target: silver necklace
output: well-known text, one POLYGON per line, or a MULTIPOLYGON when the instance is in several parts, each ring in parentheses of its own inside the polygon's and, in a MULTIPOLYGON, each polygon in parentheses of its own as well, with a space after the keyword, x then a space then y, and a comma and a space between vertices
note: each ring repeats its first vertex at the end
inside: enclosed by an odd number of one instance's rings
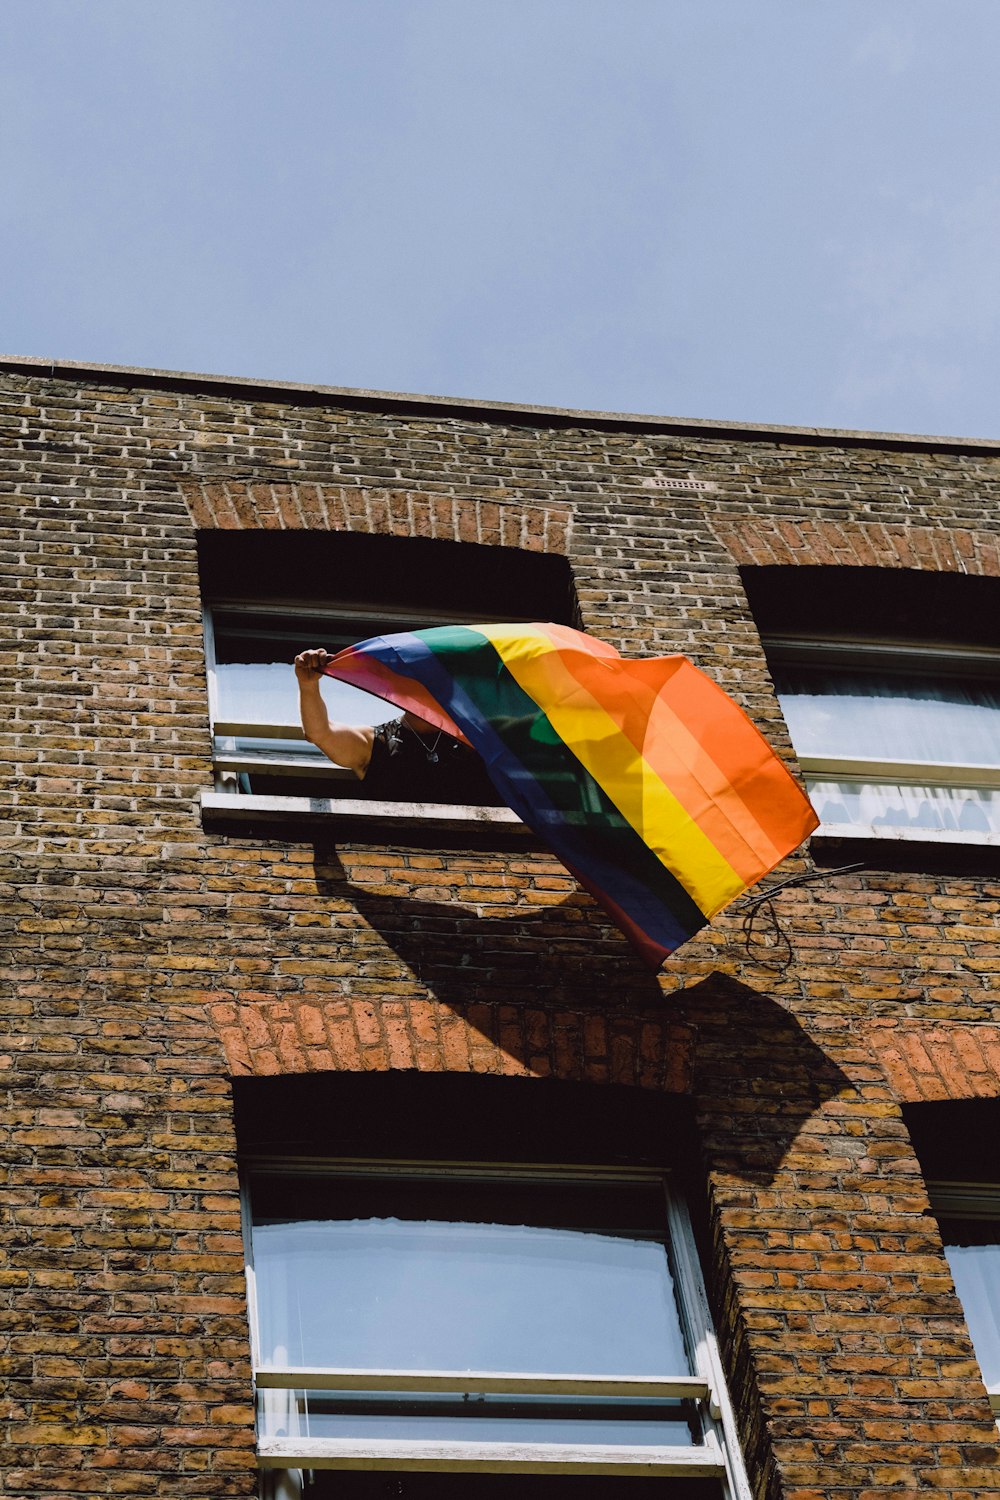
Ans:
POLYGON ((430 748, 424 742, 424 737, 419 734, 420 733, 407 724, 406 726, 417 740, 423 750, 429 764, 436 764, 439 760, 439 756, 437 752, 437 747, 441 740, 444 732, 443 730, 439 730, 430 748))

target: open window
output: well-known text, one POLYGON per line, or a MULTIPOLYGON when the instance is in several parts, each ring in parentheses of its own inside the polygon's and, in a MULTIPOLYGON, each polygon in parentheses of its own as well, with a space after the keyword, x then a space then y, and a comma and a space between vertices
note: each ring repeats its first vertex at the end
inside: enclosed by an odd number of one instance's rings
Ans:
MULTIPOLYGON (((363 535, 298 532, 208 532, 198 535, 216 791, 257 799, 365 799, 364 781, 331 762, 302 736, 292 659, 303 649, 321 645, 333 653, 370 636, 460 622, 550 619, 574 624, 576 608, 570 568, 563 558, 475 544, 363 535)), ((378 724, 399 715, 395 707, 345 684, 324 678, 322 689, 332 719, 354 724, 378 724)), ((438 800, 491 805, 498 801, 488 777, 478 765, 459 789, 443 788, 438 800)))
MULTIPOLYGON (((616 1497, 642 1479, 642 1495, 668 1494, 672 1500, 735 1500, 748 1495, 683 1193, 669 1168, 602 1164, 315 1158, 308 1160, 252 1155, 244 1159, 249 1296, 258 1402, 258 1448, 266 1496, 368 1495, 374 1472, 395 1477, 394 1494, 522 1495, 526 1476, 557 1476, 559 1492, 616 1497), (433 1491, 421 1487, 430 1474, 441 1482, 433 1491)), ((467 1140, 466 1120, 456 1119, 455 1135, 467 1140)))
POLYGON ((745 568, 744 580, 777 692, 811 799, 821 819, 820 835, 1000 846, 1000 586, 996 580, 907 571, 857 568, 745 568))

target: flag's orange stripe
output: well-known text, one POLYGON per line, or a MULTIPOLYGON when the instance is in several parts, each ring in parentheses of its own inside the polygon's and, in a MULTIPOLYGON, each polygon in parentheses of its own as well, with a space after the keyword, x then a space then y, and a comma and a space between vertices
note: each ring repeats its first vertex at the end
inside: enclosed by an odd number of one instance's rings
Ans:
MULTIPOLYGON (((814 811, 793 777, 754 724, 717 684, 685 660, 683 673, 674 678, 664 695, 698 743, 706 765, 715 767, 753 822, 744 824, 748 833, 755 824, 779 851, 794 849, 819 823, 814 811)), ((630 661, 626 664, 633 678, 656 681, 656 661, 630 661)))
MULTIPOLYGON (((805 812, 812 812, 787 773, 738 707, 720 690, 714 690, 712 708, 716 721, 722 716, 724 735, 745 738, 744 729, 753 731, 746 749, 754 756, 752 796, 735 785, 713 757, 706 754, 687 711, 689 693, 707 680, 682 657, 640 661, 616 660, 612 674, 603 663, 578 649, 559 653, 567 670, 619 725, 626 736, 735 871, 748 885, 774 866, 788 844, 775 837, 776 822, 769 802, 777 790, 786 801, 791 787, 805 812), (771 766, 760 764, 762 751, 771 766), (778 769, 778 785, 770 773, 778 769)), ((805 837, 809 827, 802 826, 790 847, 805 837)), ((745 758, 740 772, 745 778, 747 767, 745 758)))
MULTIPOLYGON (((581 632, 570 627, 548 622, 543 624, 534 624, 531 628, 543 633, 559 647, 579 651, 584 648, 593 656, 621 661, 620 654, 613 646, 595 637, 585 635, 581 632)), ((495 627, 485 627, 490 630, 495 627)))
POLYGON ((532 701, 541 707, 552 728, 660 862, 676 878, 702 913, 709 917, 739 894, 747 884, 709 835, 705 827, 682 804, 660 772, 622 730, 620 708, 630 706, 631 696, 621 670, 626 663, 593 661, 596 668, 604 667, 605 697, 609 671, 625 689, 616 695, 611 708, 568 671, 565 658, 573 653, 552 648, 549 633, 534 626, 500 628, 478 627, 493 643, 512 678, 532 701))

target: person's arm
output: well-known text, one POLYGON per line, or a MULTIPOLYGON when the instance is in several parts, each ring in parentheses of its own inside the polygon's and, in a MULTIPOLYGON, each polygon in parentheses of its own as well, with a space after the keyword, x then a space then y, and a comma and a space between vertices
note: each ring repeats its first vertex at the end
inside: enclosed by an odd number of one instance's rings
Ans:
POLYGON ((358 777, 363 777, 371 757, 374 729, 370 726, 353 726, 330 721, 320 689, 322 669, 331 658, 325 650, 316 648, 302 652, 295 659, 295 670, 299 688, 300 711, 302 726, 306 738, 337 764, 353 770, 358 777))

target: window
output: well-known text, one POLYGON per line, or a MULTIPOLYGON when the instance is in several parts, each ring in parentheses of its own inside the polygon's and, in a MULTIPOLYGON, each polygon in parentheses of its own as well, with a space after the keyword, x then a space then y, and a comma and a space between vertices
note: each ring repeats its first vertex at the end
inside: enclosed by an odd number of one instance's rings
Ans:
MULTIPOLYGON (((688 1216, 668 1172, 646 1167, 352 1160, 284 1160, 270 1156, 245 1161, 248 1280, 258 1404, 258 1453, 273 1496, 325 1495, 369 1494, 355 1470, 392 1473, 405 1496, 404 1479, 432 1471, 446 1487, 452 1475, 462 1495, 509 1494, 510 1475, 556 1475, 562 1494, 569 1476, 590 1476, 580 1494, 611 1497, 641 1477, 645 1494, 683 1500, 748 1497, 688 1216)), ((461 1119, 451 1125, 458 1140, 466 1136, 461 1119)))
POLYGON ((925 1178, 932 1211, 938 1222, 946 1256, 994 1414, 1000 1423, 1000 1159, 996 1145, 1000 1135, 1000 1099, 982 1098, 904 1106, 904 1117, 925 1178))
POLYGON ((1000 1184, 982 1184, 930 1183, 929 1189, 945 1247, 945 1252, 994 1413, 1000 1422, 1000 1184))
POLYGON ((869 569, 806 568, 745 569, 748 595, 761 632, 769 666, 811 799, 821 819, 820 835, 1000 845, 1000 645, 993 616, 979 615, 976 605, 988 605, 981 584, 992 594, 994 581, 869 569))
MULTIPOLYGON (((299 651, 319 644, 334 652, 373 635, 474 620, 551 618, 571 624, 575 619, 575 597, 566 559, 479 545, 344 534, 202 532, 199 549, 216 790, 256 798, 365 799, 364 781, 330 762, 302 736, 292 661, 299 651)), ((321 686, 331 718, 354 724, 377 724, 397 716, 395 707, 347 685, 326 678, 321 686)), ((494 804, 499 799, 477 762, 459 791, 443 790, 440 800, 494 804)))
POLYGON ((682 1477, 723 1477, 725 1468, 714 1361, 710 1358, 702 1294, 683 1211, 656 1174, 504 1171, 344 1165, 293 1172, 252 1168, 249 1179, 260 1454, 264 1464, 279 1468, 348 1467, 362 1460, 386 1468, 429 1459, 445 1470, 497 1468, 515 1461, 534 1473, 573 1468, 620 1475, 640 1467, 682 1477))

